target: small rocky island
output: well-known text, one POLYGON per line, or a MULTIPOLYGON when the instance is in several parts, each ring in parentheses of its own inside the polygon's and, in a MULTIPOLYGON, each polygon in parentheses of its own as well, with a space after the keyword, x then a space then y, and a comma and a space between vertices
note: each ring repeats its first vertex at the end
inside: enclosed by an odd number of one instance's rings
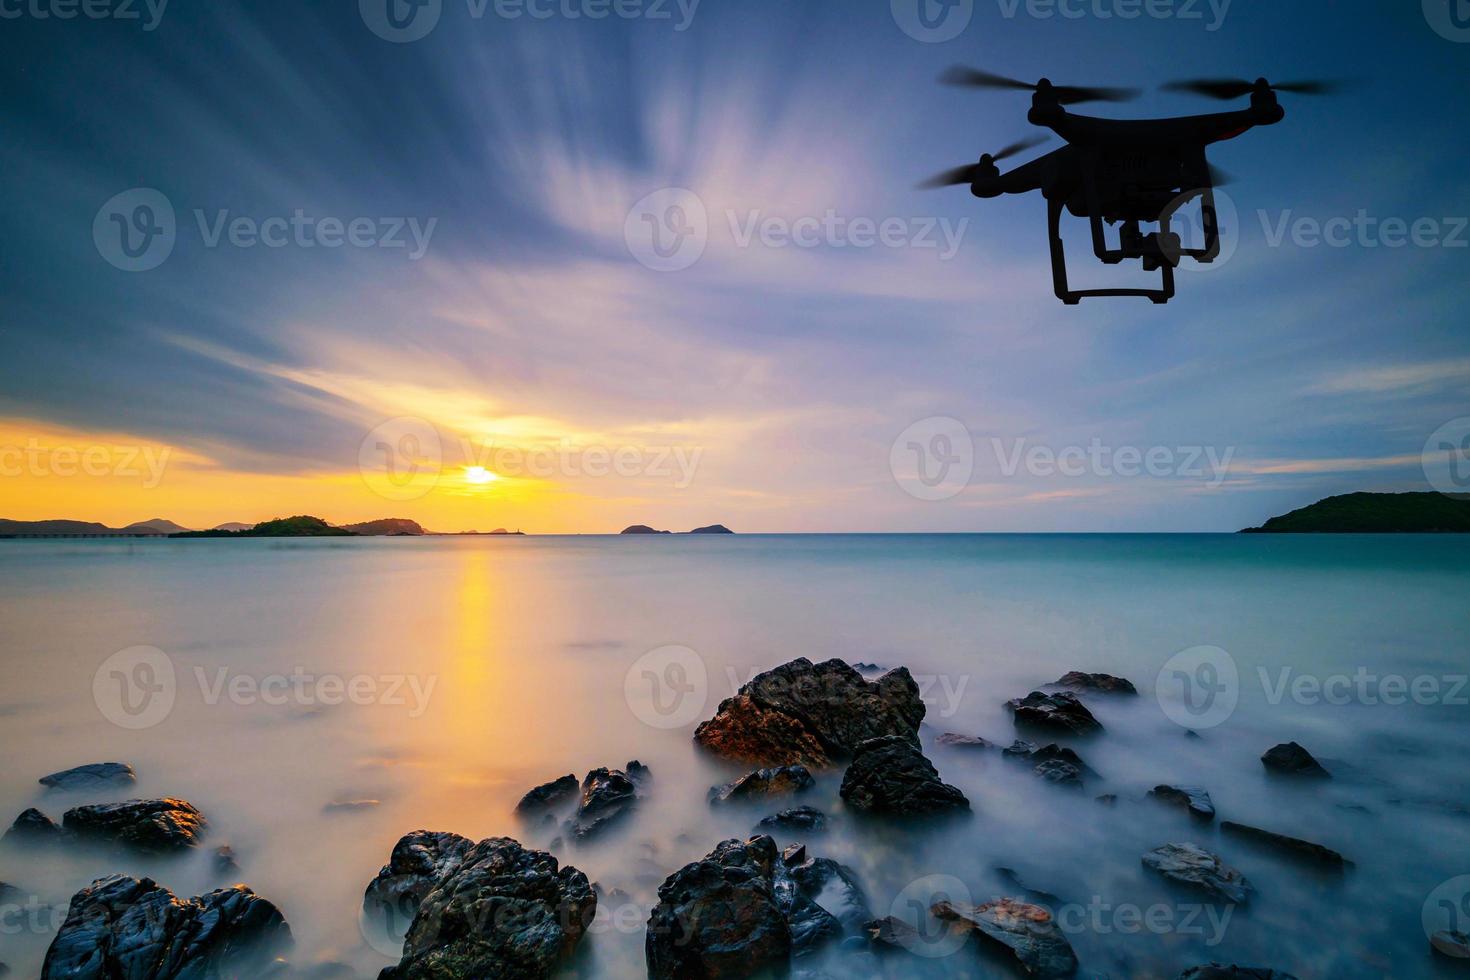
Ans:
POLYGON ((1270 519, 1260 527, 1244 529, 1241 533, 1470 533, 1470 496, 1454 497, 1435 492, 1381 493, 1358 492, 1326 498, 1316 503, 1270 519))
MULTIPOLYGON (((667 530, 657 530, 647 525, 639 524, 630 526, 621 531, 621 535, 646 535, 669 534, 675 533, 667 530)), ((713 534, 728 535, 736 533, 721 524, 714 524, 696 528, 686 533, 693 534, 713 534)))

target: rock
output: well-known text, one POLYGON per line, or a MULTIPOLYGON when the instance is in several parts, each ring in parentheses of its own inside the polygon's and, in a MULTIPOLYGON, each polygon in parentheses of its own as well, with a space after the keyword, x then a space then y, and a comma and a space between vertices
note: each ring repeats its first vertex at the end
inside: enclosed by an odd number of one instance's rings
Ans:
POLYGON ((1037 904, 1055 904, 1060 903, 1061 899, 1050 892, 1030 887, 1014 869, 1001 866, 994 870, 1011 885, 1025 894, 1028 899, 1037 904))
POLYGON ((716 715, 696 728, 695 742, 723 758, 763 765, 805 765, 816 770, 852 756, 860 742, 892 734, 917 741, 917 731, 926 711, 917 685, 905 667, 896 668, 871 681, 845 662, 834 659, 816 665, 803 657, 760 674, 741 687, 736 696, 721 703, 716 715))
POLYGON ((671 534, 666 530, 657 530, 647 525, 640 525, 627 526, 620 534, 629 535, 671 534))
POLYGON ((64 833, 62 828, 37 808, 28 808, 19 815, 4 836, 3 840, 14 843, 42 843, 60 840, 64 833))
POLYGON ((651 769, 637 760, 631 760, 625 766, 625 772, 635 783, 644 784, 652 779, 651 769))
POLYGON ((1231 821, 1223 821, 1220 828, 1227 833, 1291 856, 1333 868, 1342 868, 1349 863, 1340 853, 1322 845, 1231 821))
POLYGON ((1245 904, 1254 889, 1240 872, 1224 864, 1221 858, 1192 843, 1170 843, 1157 848, 1142 857, 1143 865, 1167 879, 1233 904, 1245 904))
POLYGON ((407 934, 400 963, 383 971, 379 980, 440 980, 462 976, 485 980, 531 980, 550 977, 566 966, 596 912, 597 900, 585 874, 572 867, 561 867, 553 855, 527 849, 511 838, 489 838, 478 843, 424 896, 407 934))
POLYGON ((1161 784, 1150 791, 1149 795, 1163 802, 1187 808, 1191 816, 1202 821, 1214 820, 1216 812, 1209 795, 1203 788, 1190 786, 1180 787, 1161 784))
POLYGON ((881 919, 870 921, 863 926, 863 931, 866 935, 870 944, 881 951, 913 950, 922 948, 924 940, 916 928, 904 921, 890 915, 881 919))
POLYGON ((1088 735, 1103 731, 1103 727, 1075 695, 1069 692, 1050 694, 1034 691, 1024 698, 1010 700, 1007 705, 1014 713, 1014 721, 1017 726, 1059 731, 1075 735, 1088 735))
POLYGON ((157 852, 177 851, 197 846, 203 838, 207 829, 207 821, 197 808, 182 799, 165 798, 90 805, 74 808, 64 814, 63 823, 66 830, 80 837, 125 845, 142 851, 157 852))
POLYGON ((73 897, 65 921, 46 954, 41 973, 42 980, 93 978, 112 980, 180 980, 260 975, 275 956, 291 945, 291 930, 276 907, 241 884, 184 901, 149 879, 114 875, 96 880, 73 897))
POLYGON ((687 865, 672 875, 658 888, 659 902, 648 919, 645 946, 649 980, 683 980, 688 977, 709 980, 735 980, 768 971, 783 974, 792 956, 793 939, 791 925, 777 898, 775 884, 777 856, 774 841, 766 835, 745 841, 725 840, 702 860, 687 865))
POLYGON ((794 794, 811 788, 815 781, 806 767, 798 765, 759 769, 723 786, 710 788, 707 798, 711 804, 751 800, 760 800, 794 794))
POLYGON ((1095 797, 1095 802, 1106 807, 1115 807, 1118 801, 1118 796, 1115 794, 1103 794, 1095 797))
POLYGON ((857 810, 880 815, 913 816, 970 810, 970 804, 962 792, 940 780, 936 769, 908 736, 891 735, 861 743, 843 778, 839 793, 847 805, 857 810))
POLYGON ((3 962, 0 962, 0 977, 5 977, 10 975, 11 971, 8 965, 3 962))
POLYGON ((232 848, 226 845, 222 845, 214 849, 212 859, 214 871, 220 875, 233 875, 240 870, 235 853, 232 848))
POLYGON ((1181 974, 1178 980, 1296 980, 1296 976, 1283 972, 1265 968, 1232 966, 1226 966, 1216 963, 1192 968, 1181 974))
POLYGON ((1089 673, 1077 671, 1065 673, 1054 685, 1079 690, 1088 690, 1111 694, 1137 695, 1136 687, 1129 680, 1104 673, 1089 673))
POLYGON ((811 833, 819 832, 825 829, 827 820, 825 814, 815 807, 805 805, 781 811, 759 821, 756 829, 767 830, 775 829, 811 833))
POLYGON ((1034 767, 1034 773, 1047 782, 1072 788, 1080 789, 1084 788, 1082 773, 1075 765, 1059 760, 1048 760, 1034 767))
POLYGON ((622 770, 604 768, 590 771, 583 781, 581 796, 577 812, 569 824, 569 830, 577 840, 584 840, 605 830, 628 815, 637 802, 637 789, 632 779, 622 770))
POLYGON ((1461 960, 1470 958, 1470 937, 1463 931, 1444 930, 1434 933, 1430 938, 1431 947, 1438 954, 1461 960))
POLYGON ((474 845, 472 841, 454 833, 417 830, 400 838, 392 850, 389 861, 366 887, 363 902, 364 914, 368 921, 381 923, 387 934, 397 941, 404 937, 423 900, 435 886, 459 868, 474 845))
POLYGON ((807 857, 804 847, 796 861, 783 860, 790 877, 802 894, 826 908, 835 909, 834 915, 844 928, 857 931, 871 916, 865 895, 854 871, 832 859, 823 857, 807 857))
POLYGON ((1001 899, 978 906, 946 902, 937 903, 931 910, 937 918, 970 926, 983 938, 1010 950, 1027 976, 1043 979, 1071 977, 1077 972, 1078 960, 1071 946, 1054 921, 1051 912, 1043 907, 1008 898, 1001 899))
POLYGON ((730 535, 735 533, 720 523, 696 528, 688 533, 695 534, 715 534, 730 535))
POLYGON ((1329 778, 1330 774, 1305 748, 1295 742, 1289 742, 1272 747, 1260 759, 1268 770, 1288 775, 1315 778, 1329 778))
POLYGON ((132 784, 137 780, 132 766, 122 763, 110 762, 85 765, 54 773, 40 778, 40 784, 49 788, 70 791, 93 791, 132 784))
POLYGON ((521 799, 514 810, 519 815, 524 816, 555 808, 576 798, 579 790, 579 782, 575 774, 569 774, 553 781, 542 784, 527 792, 521 799))
POLYGON ((993 743, 983 737, 947 732, 938 736, 935 740, 936 745, 949 747, 973 749, 987 749, 995 747, 993 743))
POLYGON ((1003 757, 1032 765, 1034 773, 1049 782, 1079 788, 1083 786, 1083 777, 1097 775, 1074 750, 1054 744, 1038 747, 1033 743, 1017 739, 1007 748, 1002 751, 1003 757))

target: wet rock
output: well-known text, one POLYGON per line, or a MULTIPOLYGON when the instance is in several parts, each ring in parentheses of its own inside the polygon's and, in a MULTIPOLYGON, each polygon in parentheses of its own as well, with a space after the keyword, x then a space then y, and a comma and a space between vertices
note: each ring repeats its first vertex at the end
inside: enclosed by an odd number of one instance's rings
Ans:
POLYGON ((1212 963, 1202 966, 1194 967, 1181 974, 1178 980, 1296 980, 1296 976, 1280 971, 1256 967, 1226 966, 1216 963, 1212 963))
POLYGON ((583 781, 580 801, 576 814, 567 826, 572 835, 579 841, 603 832, 627 816, 637 803, 638 797, 636 783, 622 770, 604 768, 590 771, 583 781))
POLYGON ((972 749, 987 749, 996 747, 993 743, 983 737, 947 732, 938 736, 935 740, 935 745, 950 747, 972 749))
POLYGON ((187 980, 262 974, 275 956, 291 945, 291 931, 278 909, 243 885, 184 900, 150 880, 114 875, 96 880, 73 897, 65 921, 46 954, 41 979, 102 978, 109 980, 187 980))
POLYGON ((1081 787, 1085 776, 1097 775, 1074 750, 1054 744, 1039 747, 1029 741, 1017 740, 1001 752, 1005 758, 1031 765, 1035 774, 1049 782, 1074 787, 1081 787))
POLYGON ((977 934, 992 943, 1010 950, 1027 976, 1039 978, 1060 978, 1073 976, 1079 964, 1072 947, 1054 921, 1051 912, 1042 907, 1007 897, 978 906, 940 901, 930 910, 938 918, 972 927, 977 934))
POLYGON ((137 780, 132 766, 122 763, 110 762, 85 765, 47 775, 39 779, 40 784, 49 788, 70 791, 95 791, 133 784, 137 780))
POLYGON ((1084 788, 1082 773, 1075 765, 1059 760, 1047 760, 1034 767, 1034 773, 1045 781, 1054 784, 1071 788, 1080 789, 1084 788))
POLYGON ((389 861, 368 885, 364 893, 363 908, 368 921, 381 923, 389 936, 402 938, 427 894, 461 865, 474 845, 472 841, 454 833, 417 830, 400 838, 392 850, 389 861))
POLYGON ((1192 843, 1170 843, 1157 848, 1143 856, 1142 863, 1166 879, 1233 904, 1245 904, 1254 889, 1239 871, 1224 864, 1221 858, 1192 843))
POLYGON ((525 816, 538 813, 558 807, 575 799, 579 791, 580 784, 575 774, 569 774, 553 781, 542 784, 527 792, 521 799, 514 810, 518 815, 525 816))
POLYGON ((845 929, 857 931, 871 916, 865 894, 854 871, 830 858, 806 856, 804 847, 795 860, 783 860, 788 874, 801 893, 826 909, 834 910, 833 914, 845 929))
POLYGON ((1456 959, 1463 960, 1470 958, 1470 938, 1464 931, 1442 930, 1433 934, 1430 939, 1431 947, 1436 953, 1456 959))
POLYGON ((1209 795, 1203 788, 1191 786, 1178 787, 1162 784, 1153 788, 1148 795, 1167 804, 1185 807, 1193 818, 1209 822, 1215 818, 1216 812, 1209 795))
POLYGON ((659 902, 648 919, 645 946, 649 980, 683 980, 688 977, 721 980, 748 977, 766 971, 779 974, 787 968, 792 954, 793 938, 790 923, 777 898, 775 886, 777 855, 774 841, 766 835, 745 841, 725 840, 702 860, 687 865, 672 875, 658 888, 659 902))
POLYGON ((1288 742, 1270 748, 1260 759, 1267 769, 1281 774, 1312 778, 1329 778, 1330 774, 1306 749, 1296 742, 1288 742))
POLYGON ((756 770, 728 784, 710 789, 708 795, 711 804, 736 801, 759 800, 798 793, 812 787, 815 783, 812 775, 803 765, 793 765, 756 770))
POLYGON ((801 658, 756 676, 733 697, 721 703, 716 715, 696 728, 695 740, 706 749, 725 758, 765 765, 803 764, 811 768, 825 768, 852 755, 859 744, 873 738, 894 735, 917 741, 917 731, 926 711, 918 687, 906 668, 896 668, 871 681, 845 662, 834 659, 818 664, 801 658))
POLYGON ((1054 685, 1078 690, 1087 690, 1111 694, 1137 695, 1137 688, 1129 680, 1104 673, 1089 673, 1077 671, 1065 673, 1054 685))
POLYGON ((1010 700, 1007 705, 1014 713, 1014 721, 1017 726, 1058 731, 1075 735, 1091 735, 1102 731, 1103 727, 1075 695, 1069 692, 1049 694, 1034 690, 1024 698, 1010 700))
POLYGON ((1325 846, 1304 840, 1275 833, 1251 826, 1231 821, 1222 821, 1221 828, 1225 832, 1295 858, 1301 859, 1332 868, 1342 868, 1349 863, 1340 853, 1325 846))
POLYGON ((637 760, 630 760, 625 767, 625 772, 635 783, 644 784, 652 779, 651 769, 637 760))
POLYGON ((123 845, 143 851, 160 853, 183 850, 199 845, 207 830, 207 821, 199 810, 186 801, 174 798, 135 800, 78 807, 66 812, 63 818, 64 829, 79 837, 123 845))
POLYGON ((764 818, 756 825, 759 830, 780 830, 810 833, 820 832, 826 828, 827 819, 823 811, 808 805, 784 810, 764 818))
POLYGON ((859 745, 840 787, 840 797, 853 809, 880 815, 913 816, 970 810, 970 803, 960 790, 941 781, 934 766, 908 737, 893 735, 867 741, 859 745))
POLYGON ((13 843, 42 843, 58 841, 63 837, 63 829, 37 808, 28 808, 18 816, 4 836, 5 841, 13 843))
POLYGON ((439 980, 456 977, 473 977, 485 980, 527 980, 551 977, 566 965, 596 913, 597 899, 585 874, 572 867, 560 867, 556 858, 545 852, 525 849, 512 838, 490 838, 478 843, 424 896, 405 938, 402 960, 379 975, 382 980, 439 980))
POLYGON ((236 855, 232 848, 227 845, 222 845, 215 848, 212 854, 212 863, 215 873, 219 875, 233 875, 241 870, 236 860, 236 855))

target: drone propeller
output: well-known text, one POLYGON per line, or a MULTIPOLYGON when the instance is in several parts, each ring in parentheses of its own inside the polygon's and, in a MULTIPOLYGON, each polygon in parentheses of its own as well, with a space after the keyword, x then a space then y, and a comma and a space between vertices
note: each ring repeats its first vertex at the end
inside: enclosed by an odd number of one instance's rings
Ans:
MULTIPOLYGON (((1220 100, 1231 100, 1251 94, 1259 87, 1260 83, 1236 78, 1198 79, 1169 82, 1160 87, 1165 90, 1192 93, 1220 100)), ((1327 95, 1334 94, 1342 89, 1343 83, 1331 80, 1307 80, 1303 81, 1280 83, 1266 83, 1265 87, 1274 91, 1308 95, 1327 95)))
POLYGON ((944 84, 973 88, 1036 91, 1049 88, 1055 94, 1059 103, 1064 105, 1077 104, 1092 101, 1121 102, 1130 101, 1139 95, 1138 89, 1101 87, 1055 86, 1045 79, 1038 83, 1030 83, 980 70, 956 65, 948 70, 940 77, 944 84))
POLYGON ((1020 140, 1005 147, 993 154, 987 154, 980 163, 955 168, 936 175, 918 186, 922 189, 933 189, 950 186, 974 183, 978 177, 983 175, 986 169, 986 158, 991 163, 1001 161, 1047 141, 1049 137, 1045 135, 1038 135, 1020 140))

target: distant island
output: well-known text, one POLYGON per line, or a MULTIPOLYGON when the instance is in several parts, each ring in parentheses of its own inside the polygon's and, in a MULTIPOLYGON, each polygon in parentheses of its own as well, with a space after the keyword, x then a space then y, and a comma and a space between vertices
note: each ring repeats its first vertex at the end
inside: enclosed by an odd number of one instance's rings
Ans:
POLYGON ((1470 500, 1447 496, 1437 492, 1380 493, 1359 492, 1330 497, 1313 504, 1270 519, 1262 527, 1244 529, 1241 533, 1470 533, 1470 500))
MULTIPOLYGON (((657 530, 649 526, 640 524, 625 528, 620 534, 627 535, 671 534, 672 532, 665 530, 657 530)), ((687 533, 694 534, 734 534, 734 532, 720 523, 694 529, 687 533)))
MULTIPOLYGON (((0 538, 62 537, 241 538, 276 537, 416 536, 436 535, 412 519, 388 518, 335 527, 319 517, 302 515, 254 524, 227 522, 207 530, 192 530, 169 520, 156 518, 116 528, 97 522, 70 520, 23 521, 0 519, 0 538)), ((498 529, 491 534, 504 535, 524 535, 521 531, 498 529)))
POLYGON ((262 522, 247 530, 236 531, 217 529, 202 531, 186 531, 170 535, 175 538, 224 538, 247 537, 337 537, 356 536, 356 532, 345 528, 332 526, 320 518, 309 516, 297 516, 262 522))

